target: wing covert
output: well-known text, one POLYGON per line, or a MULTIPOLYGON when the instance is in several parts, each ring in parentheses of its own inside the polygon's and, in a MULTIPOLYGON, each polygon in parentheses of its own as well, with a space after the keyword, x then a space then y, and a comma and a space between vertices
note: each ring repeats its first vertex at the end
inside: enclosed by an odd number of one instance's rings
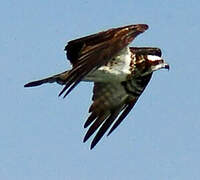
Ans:
POLYGON ((64 97, 71 92, 71 91, 82 79, 85 76, 90 72, 105 64, 115 56, 118 52, 124 48, 130 43, 131 43, 136 36, 148 29, 148 26, 144 24, 139 24, 137 25, 131 25, 119 28, 115 28, 102 32, 75 40, 70 41, 65 48, 67 52, 67 56, 71 63, 72 63, 73 67, 71 71, 69 71, 69 76, 67 77, 65 86, 61 92, 60 92, 59 96, 63 94, 67 90, 64 97))

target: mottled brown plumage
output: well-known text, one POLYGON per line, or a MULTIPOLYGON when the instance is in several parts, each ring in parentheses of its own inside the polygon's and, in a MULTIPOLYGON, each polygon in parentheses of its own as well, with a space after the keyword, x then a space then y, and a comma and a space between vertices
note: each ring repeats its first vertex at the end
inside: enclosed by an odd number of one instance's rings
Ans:
POLYGON ((72 65, 72 69, 56 75, 40 80, 28 83, 25 87, 37 86, 46 83, 56 82, 64 86, 63 90, 60 92, 59 96, 65 93, 63 97, 67 96, 80 81, 85 81, 94 82, 93 94, 92 98, 93 102, 89 109, 90 114, 83 127, 88 129, 83 141, 87 141, 97 130, 97 132, 91 144, 91 149, 95 146, 110 127, 108 135, 112 133, 128 114, 131 110, 146 87, 150 80, 153 72, 159 69, 164 68, 169 69, 169 65, 161 58, 161 51, 159 48, 145 47, 127 47, 134 40, 136 36, 148 29, 148 26, 144 24, 138 24, 136 25, 131 25, 112 29, 78 39, 69 41, 65 49, 67 57, 72 65))

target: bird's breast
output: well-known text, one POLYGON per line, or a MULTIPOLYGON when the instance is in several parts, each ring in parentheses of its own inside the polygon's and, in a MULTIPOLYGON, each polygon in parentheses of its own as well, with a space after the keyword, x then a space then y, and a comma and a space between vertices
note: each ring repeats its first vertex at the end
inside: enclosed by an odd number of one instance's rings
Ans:
POLYGON ((104 82, 115 81, 122 82, 120 81, 124 81, 128 78, 126 77, 131 74, 130 67, 131 61, 132 61, 131 57, 131 53, 128 47, 121 51, 111 60, 106 64, 91 72, 84 78, 85 81, 104 82))

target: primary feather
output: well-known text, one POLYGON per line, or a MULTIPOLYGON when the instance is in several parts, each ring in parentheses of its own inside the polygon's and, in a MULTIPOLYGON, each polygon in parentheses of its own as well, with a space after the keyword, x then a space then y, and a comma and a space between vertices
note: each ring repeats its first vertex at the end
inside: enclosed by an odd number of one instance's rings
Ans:
POLYGON ((132 109, 149 82, 151 78, 153 71, 163 68, 169 69, 169 65, 161 58, 161 51, 159 48, 145 47, 129 47, 128 45, 134 40, 136 36, 148 29, 148 26, 144 24, 139 24, 135 25, 131 25, 112 29, 74 40, 69 41, 65 48, 67 57, 72 65, 72 69, 56 75, 40 80, 31 82, 26 84, 25 87, 37 86, 46 83, 51 83, 56 82, 64 86, 63 90, 60 92, 59 97, 64 93, 65 98, 81 81, 94 82, 93 94, 92 98, 93 102, 89 109, 90 115, 83 126, 88 129, 83 141, 86 142, 96 131, 96 134, 91 144, 91 149, 96 145, 105 133, 109 130, 108 135, 112 133, 124 119, 132 109))

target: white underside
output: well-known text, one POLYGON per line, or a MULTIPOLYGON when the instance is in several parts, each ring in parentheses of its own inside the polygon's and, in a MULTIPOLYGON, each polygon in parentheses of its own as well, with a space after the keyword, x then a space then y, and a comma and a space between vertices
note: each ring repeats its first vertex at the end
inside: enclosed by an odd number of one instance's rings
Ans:
POLYGON ((105 65, 92 72, 91 72, 82 80, 85 81, 101 82, 118 81, 122 81, 126 80, 127 75, 131 73, 130 70, 131 57, 131 53, 129 47, 126 47, 118 53, 118 55, 113 58, 115 60, 110 61, 105 67, 105 65))

